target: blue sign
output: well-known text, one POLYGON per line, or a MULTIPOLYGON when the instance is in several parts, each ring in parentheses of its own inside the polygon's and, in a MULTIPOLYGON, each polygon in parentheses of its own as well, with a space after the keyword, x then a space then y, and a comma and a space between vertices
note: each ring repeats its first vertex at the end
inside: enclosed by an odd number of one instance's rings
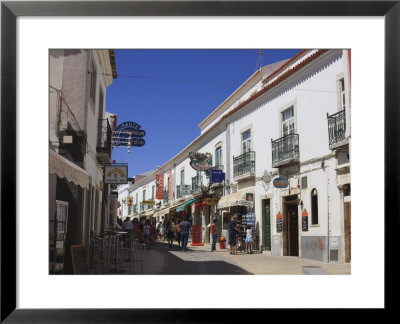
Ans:
POLYGON ((213 183, 219 183, 225 180, 225 173, 222 172, 222 170, 217 170, 211 169, 210 172, 210 182, 213 183))
POLYGON ((288 187, 288 178, 275 178, 273 181, 273 185, 277 188, 284 188, 288 187))
POLYGON ((132 146, 139 147, 144 145, 145 143, 144 139, 142 139, 146 134, 145 130, 141 129, 140 125, 134 122, 123 122, 114 129, 113 128, 112 145, 115 146, 132 146))

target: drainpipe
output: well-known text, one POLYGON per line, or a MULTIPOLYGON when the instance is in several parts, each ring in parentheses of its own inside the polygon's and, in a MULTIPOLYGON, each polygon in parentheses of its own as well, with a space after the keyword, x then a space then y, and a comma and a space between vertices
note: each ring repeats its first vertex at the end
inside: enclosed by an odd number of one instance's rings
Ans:
POLYGON ((324 172, 325 171, 327 178, 327 217, 328 215, 327 222, 327 246, 328 260, 328 264, 330 261, 330 210, 329 206, 330 202, 329 187, 329 177, 324 167, 323 168, 324 172))

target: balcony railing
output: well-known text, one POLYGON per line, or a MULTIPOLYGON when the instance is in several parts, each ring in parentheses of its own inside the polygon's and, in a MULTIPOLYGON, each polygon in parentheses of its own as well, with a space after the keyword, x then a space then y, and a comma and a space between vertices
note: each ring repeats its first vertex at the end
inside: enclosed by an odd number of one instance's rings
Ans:
POLYGON ((98 122, 98 133, 97 150, 98 156, 102 161, 102 157, 105 153, 108 157, 109 160, 111 156, 112 144, 111 146, 112 140, 112 132, 108 119, 99 119, 98 122))
POLYGON ((239 156, 233 158, 233 175, 234 177, 238 177, 255 172, 255 151, 249 151, 239 156))
POLYGON ((168 204, 169 202, 169 191, 166 191, 165 189, 164 193, 164 197, 163 202, 164 204, 168 204))
POLYGON ((272 146, 272 167, 277 167, 294 162, 299 161, 299 134, 289 134, 276 140, 271 142, 272 146))
POLYGON ((176 196, 177 198, 181 198, 182 197, 181 192, 181 187, 182 186, 178 185, 176 187, 176 196))
POLYGON ((329 145, 330 147, 336 144, 345 140, 346 138, 346 125, 345 110, 343 110, 339 112, 329 116, 327 113, 329 140, 329 145))

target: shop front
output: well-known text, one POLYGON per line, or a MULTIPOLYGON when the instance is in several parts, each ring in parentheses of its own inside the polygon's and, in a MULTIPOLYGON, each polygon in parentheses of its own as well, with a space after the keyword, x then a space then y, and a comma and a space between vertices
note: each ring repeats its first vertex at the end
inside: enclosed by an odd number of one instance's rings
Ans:
POLYGON ((49 254, 50 258, 49 271, 52 274, 64 273, 68 274, 72 273, 72 262, 70 254, 70 245, 83 244, 88 235, 89 223, 89 218, 85 216, 85 210, 84 205, 89 206, 89 195, 87 194, 90 186, 89 181, 90 178, 88 173, 70 161, 61 156, 54 151, 50 150, 49 172, 50 174, 49 197, 49 254))
POLYGON ((221 235, 229 238, 228 230, 229 224, 232 216, 238 216, 238 222, 240 225, 240 232, 239 239, 243 241, 245 236, 246 230, 246 226, 250 225, 252 229, 255 240, 254 248, 258 248, 259 242, 258 237, 258 233, 256 225, 256 217, 254 211, 254 193, 253 189, 249 189, 245 190, 242 190, 232 194, 221 197, 217 205, 217 208, 221 217, 222 222, 222 226, 221 235))

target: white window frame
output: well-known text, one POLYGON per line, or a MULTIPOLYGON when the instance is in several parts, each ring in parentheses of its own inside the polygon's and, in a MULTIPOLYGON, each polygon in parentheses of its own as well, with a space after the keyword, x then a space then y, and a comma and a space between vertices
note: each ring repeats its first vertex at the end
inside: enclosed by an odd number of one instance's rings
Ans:
POLYGON ((184 185, 185 183, 185 170, 183 167, 180 171, 180 185, 184 185))
POLYGON ((215 159, 214 164, 215 166, 222 165, 222 146, 223 145, 219 144, 215 147, 215 159), (221 151, 220 152, 219 158, 217 161, 217 150, 221 151))
POLYGON ((340 74, 336 76, 336 80, 337 98, 337 103, 338 111, 347 110, 348 106, 348 97, 347 88, 348 86, 345 78, 344 73, 340 73, 340 74), (343 102, 344 99, 344 104, 343 102))
POLYGON ((253 145, 253 141, 252 137, 253 137, 252 131, 252 127, 251 126, 241 130, 240 134, 241 146, 241 153, 243 154, 247 152, 252 151, 253 145), (250 136, 244 140, 243 141, 243 136, 246 132, 250 132, 250 136), (249 144, 246 144, 246 149, 245 151, 244 144, 247 143, 249 144))

